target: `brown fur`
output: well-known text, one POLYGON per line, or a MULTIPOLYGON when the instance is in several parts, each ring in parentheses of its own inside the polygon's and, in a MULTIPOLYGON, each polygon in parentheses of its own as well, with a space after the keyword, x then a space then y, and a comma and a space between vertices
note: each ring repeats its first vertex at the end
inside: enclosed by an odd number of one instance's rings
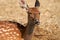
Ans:
POLYGON ((28 11, 29 9, 28 14, 28 23, 26 27, 25 35, 24 36, 24 40, 31 40, 33 33, 35 26, 35 21, 33 20, 39 20, 40 16, 40 13, 37 8, 29 8, 28 11))
POLYGON ((24 26, 18 23, 9 21, 0 21, 0 40, 22 40, 22 36, 21 38, 23 31, 22 29, 24 29, 24 26))

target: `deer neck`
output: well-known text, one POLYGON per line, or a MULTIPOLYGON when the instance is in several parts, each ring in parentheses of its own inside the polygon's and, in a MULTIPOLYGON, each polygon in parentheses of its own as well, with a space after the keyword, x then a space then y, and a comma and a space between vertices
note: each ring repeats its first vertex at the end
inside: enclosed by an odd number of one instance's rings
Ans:
POLYGON ((24 40, 31 40, 34 28, 35 28, 35 25, 33 19, 32 21, 29 15, 28 16, 28 23, 26 27, 25 35, 24 36, 24 40))

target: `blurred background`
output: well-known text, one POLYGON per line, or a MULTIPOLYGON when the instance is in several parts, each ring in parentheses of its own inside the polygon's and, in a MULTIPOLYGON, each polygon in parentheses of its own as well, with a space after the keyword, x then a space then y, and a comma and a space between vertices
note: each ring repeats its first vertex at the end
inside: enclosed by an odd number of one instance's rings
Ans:
MULTIPOLYGON (((35 28, 37 29, 34 30, 34 37, 33 35, 32 40, 60 40, 60 0, 39 0, 40 4, 39 10, 41 14, 40 15, 40 22, 41 22, 39 26, 35 28)), ((19 1, 21 0, 0 0, 0 20, 6 21, 5 20, 11 21, 15 21, 24 25, 26 25, 28 21, 27 18, 27 14, 25 9, 20 8, 19 1)), ((34 7, 35 3, 36 0, 26 0, 26 2, 29 6, 30 7, 34 7)))

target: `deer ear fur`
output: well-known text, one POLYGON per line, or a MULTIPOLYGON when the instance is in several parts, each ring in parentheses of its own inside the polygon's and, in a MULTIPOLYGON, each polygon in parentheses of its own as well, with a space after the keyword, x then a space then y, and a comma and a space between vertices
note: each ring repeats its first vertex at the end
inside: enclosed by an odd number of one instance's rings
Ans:
POLYGON ((40 3, 39 0, 36 0, 35 5, 35 7, 40 7, 40 3))
POLYGON ((19 3, 21 8, 29 9, 28 8, 28 6, 24 0, 20 0, 20 2, 19 3))

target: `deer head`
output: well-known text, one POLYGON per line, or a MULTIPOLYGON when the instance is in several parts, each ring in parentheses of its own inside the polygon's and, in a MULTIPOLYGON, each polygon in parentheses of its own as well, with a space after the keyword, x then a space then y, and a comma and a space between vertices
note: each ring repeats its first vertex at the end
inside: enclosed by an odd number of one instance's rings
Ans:
POLYGON ((27 18, 32 18, 28 20, 34 21, 35 24, 39 24, 39 21, 40 13, 38 9, 38 8, 40 5, 39 1, 37 0, 36 0, 35 5, 36 6, 31 8, 27 5, 29 4, 25 4, 27 3, 23 0, 21 0, 21 5, 22 3, 21 8, 24 8, 29 11, 27 11, 29 17, 27 18))

